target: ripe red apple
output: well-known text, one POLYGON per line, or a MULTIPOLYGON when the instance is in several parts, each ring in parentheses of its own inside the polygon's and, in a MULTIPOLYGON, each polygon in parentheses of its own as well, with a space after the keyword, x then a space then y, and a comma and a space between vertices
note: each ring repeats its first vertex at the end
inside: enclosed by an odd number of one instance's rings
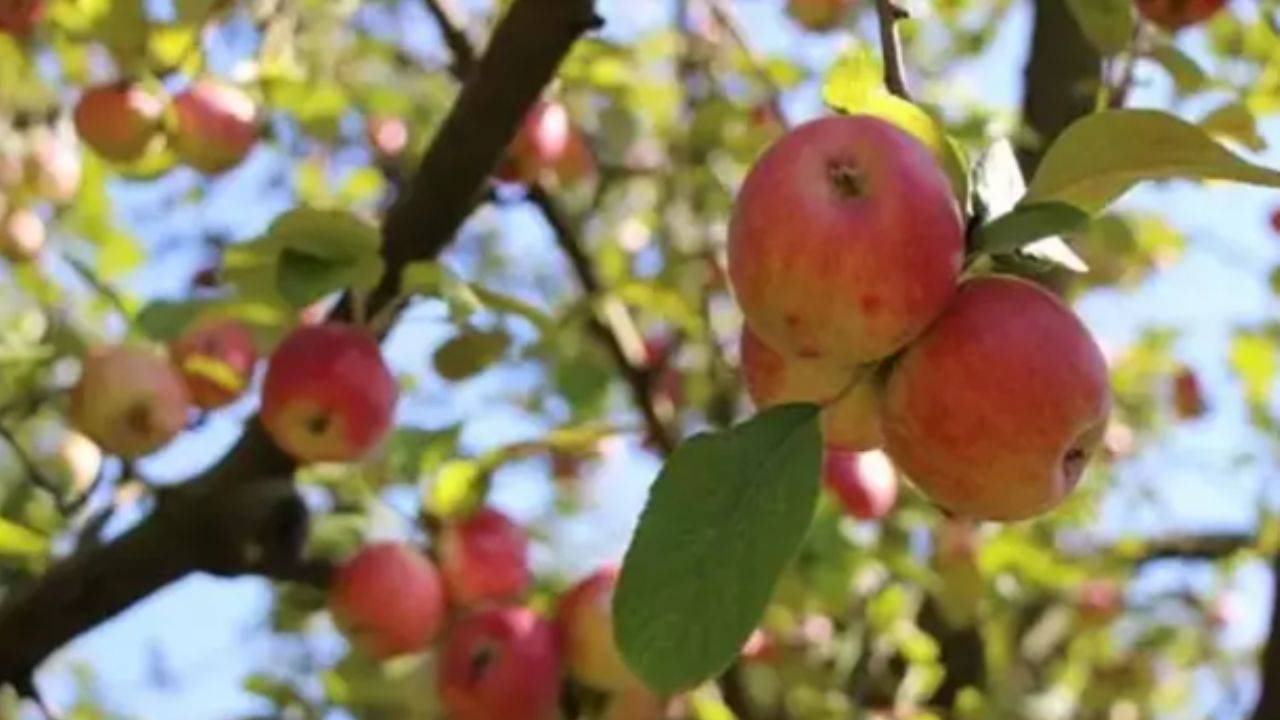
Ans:
POLYGON ((805 29, 816 32, 822 32, 834 29, 841 24, 852 4, 851 0, 788 0, 787 7, 787 14, 805 29))
POLYGON ((1123 589, 1114 581, 1102 579, 1088 580, 1079 587, 1076 605, 1082 619, 1092 623, 1102 623, 1109 622, 1122 612, 1124 605, 1123 589))
POLYGON ((892 370, 885 393, 883 420, 888 454, 913 483, 936 503, 958 515, 976 519, 1019 520, 1040 514, 1060 503, 1075 485, 1103 439, 1110 403, 1107 367, 1100 349, 1080 320, 1056 297, 1030 282, 1007 276, 991 276, 965 282, 940 318, 910 347, 892 370))
POLYGON ((553 164, 553 174, 560 183, 570 185, 586 180, 596 174, 597 168, 597 163, 595 155, 585 134, 579 128, 571 126, 565 150, 553 164))
POLYGON ((464 519, 446 525, 440 539, 439 554, 442 572, 450 599, 460 606, 469 607, 492 601, 507 601, 520 597, 531 583, 528 562, 528 537, 524 530, 502 513, 492 508, 484 508, 464 519))
POLYGON ((31 142, 31 150, 26 162, 25 174, 35 194, 56 204, 64 204, 73 200, 79 188, 81 177, 81 160, 78 148, 69 130, 65 132, 46 127, 35 130, 31 142))
POLYGON ((1207 405, 1203 389, 1198 377, 1194 370, 1185 366, 1178 369, 1173 378, 1173 403, 1176 416, 1180 419, 1187 420, 1202 417, 1207 411, 1207 405))
POLYGON ((196 324, 171 345, 170 353, 175 365, 182 374, 195 406, 208 410, 225 406, 241 396, 248 386, 258 357, 253 336, 248 327, 238 320, 227 318, 213 318, 196 324))
POLYGON ((376 339, 366 329, 350 325, 329 323, 296 328, 278 347, 271 358, 263 385, 261 422, 281 449, 303 462, 325 461, 348 462, 361 458, 384 438, 391 427, 398 394, 397 384, 384 362, 376 339))
POLYGON ((385 159, 397 157, 407 148, 409 137, 408 125, 400 117, 375 115, 368 118, 366 122, 366 139, 369 145, 379 157, 385 159))
POLYGON ((44 15, 46 7, 46 0, 0 0, 0 32, 5 32, 21 40, 30 37, 37 25, 44 15))
POLYGON ((138 85, 126 81, 89 88, 82 95, 73 112, 74 123, 81 140, 102 157, 115 162, 128 163, 136 161, 143 156, 151 143, 158 135, 165 107, 161 100, 138 85))
POLYGON ((781 354, 848 367, 884 358, 903 347, 933 321, 954 293, 963 253, 964 232, 950 183, 929 150, 907 133, 878 118, 842 115, 810 122, 791 131, 768 149, 748 175, 737 198, 729 231, 728 255, 730 278, 750 329, 781 354))
POLYGON ((884 518, 893 507, 897 499, 898 485, 896 473, 889 460, 882 452, 876 451, 861 453, 829 447, 825 450, 823 477, 824 484, 837 498, 847 514, 859 520, 874 520, 884 518))
POLYGON ((531 610, 523 608, 491 608, 463 616, 447 634, 439 665, 438 688, 442 702, 451 720, 552 720, 557 717, 561 670, 561 652, 553 627, 531 610))
POLYGON ((109 454, 129 458, 146 455, 166 444, 186 427, 189 398, 181 378, 163 356, 149 348, 131 345, 114 345, 93 349, 84 360, 80 378, 70 393, 70 422, 109 454))
POLYGON ((618 578, 618 568, 609 565, 582 580, 561 598, 558 605, 557 620, 564 646, 566 666, 573 677, 585 685, 604 691, 618 691, 641 684, 622 659, 614 638, 612 614, 612 601, 618 578))
POLYGON ((1190 26, 1203 23, 1225 7, 1227 0, 1136 0, 1139 13, 1148 20, 1170 32, 1176 32, 1190 26))
POLYGON ((370 656, 381 659, 424 650, 442 626, 446 609, 445 595, 437 570, 427 557, 410 546, 388 542, 365 547, 338 568, 329 591, 329 606, 335 620, 356 647, 370 656))
POLYGON ((172 139, 174 150, 185 163, 202 172, 212 174, 223 172, 239 164, 249 152, 258 138, 257 110, 254 101, 238 88, 213 80, 205 79, 198 81, 174 99, 173 106, 176 122, 172 139))
POLYGON ((744 328, 741 337, 741 360, 745 385, 754 403, 762 409, 789 402, 811 402, 825 405, 821 417, 823 436, 826 444, 848 450, 869 450, 883 445, 878 408, 878 384, 868 369, 838 366, 825 361, 783 356, 768 346, 748 328, 744 328), (867 374, 867 378, 852 382, 859 373, 867 374))
POLYGON ((46 241, 45 222, 30 208, 15 208, 0 218, 0 254, 16 265, 33 261, 40 253, 46 241))
POLYGON ((503 161, 494 175, 501 181, 530 183, 538 180, 544 172, 553 170, 569 148, 571 131, 570 117, 564 105, 555 101, 539 101, 526 115, 503 161))

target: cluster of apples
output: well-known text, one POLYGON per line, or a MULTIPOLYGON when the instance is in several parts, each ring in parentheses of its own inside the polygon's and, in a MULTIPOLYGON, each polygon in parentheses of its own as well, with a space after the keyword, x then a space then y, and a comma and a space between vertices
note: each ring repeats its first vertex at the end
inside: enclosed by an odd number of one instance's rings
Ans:
POLYGON ((884 447, 890 459, 936 504, 961 517, 1007 521, 1032 517, 1057 505, 1075 485, 1103 436, 1111 403, 1107 367, 1100 349, 1079 319, 1058 298, 1031 282, 1010 276, 960 277, 966 246, 965 224, 952 187, 933 154, 915 138, 884 120, 865 115, 819 119, 789 132, 766 151, 748 175, 737 198, 729 232, 728 261, 730 280, 745 317, 741 357, 748 392, 761 408, 794 401, 821 404, 828 484, 839 485, 856 453, 884 447))
POLYGON ((80 186, 82 168, 78 149, 69 128, 60 123, 36 124, 4 135, 0 151, 0 253, 12 264, 23 264, 36 260, 45 245, 47 234, 43 209, 67 205, 74 199, 80 186))
POLYGON ((445 524, 436 546, 437 562, 405 543, 378 543, 361 549, 337 569, 329 594, 329 607, 336 622, 358 650, 379 660, 438 649, 437 690, 449 717, 458 720, 546 720, 557 717, 562 681, 566 676, 609 697, 604 717, 619 720, 630 717, 644 706, 656 704, 625 665, 613 640, 611 605, 618 569, 608 565, 577 583, 561 596, 550 619, 520 603, 532 583, 527 561, 528 538, 520 526, 495 509, 485 507, 469 517, 445 524))

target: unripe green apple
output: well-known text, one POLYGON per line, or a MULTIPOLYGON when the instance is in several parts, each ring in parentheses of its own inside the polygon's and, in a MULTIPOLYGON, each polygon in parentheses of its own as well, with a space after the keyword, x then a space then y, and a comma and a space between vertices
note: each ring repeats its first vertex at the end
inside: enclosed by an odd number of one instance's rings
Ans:
POLYGON ((892 509, 897 499, 898 483, 896 472, 885 454, 878 451, 860 453, 829 447, 825 451, 823 475, 824 484, 835 495, 844 511, 853 518, 861 520, 876 520, 885 517, 892 509))
POLYGON ((217 174, 235 167, 245 158, 258 138, 257 110, 254 101, 238 88, 213 80, 206 79, 197 81, 173 100, 175 123, 172 145, 179 158, 193 168, 207 174, 217 174))
POLYGON ((846 367, 815 360, 784 356, 768 346, 748 328, 743 328, 740 350, 745 385, 754 403, 762 409, 789 402, 809 402, 824 405, 821 416, 824 441, 827 445, 849 450, 869 450, 883 445, 878 406, 878 384, 870 368, 846 367))
POLYGON ((977 519, 1013 521, 1033 517, 1059 504, 1077 483, 1086 465, 1102 443, 1110 405, 1108 374, 1103 354, 1085 326, 1059 299, 1032 283, 1003 275, 968 280, 928 332, 911 346, 890 373, 884 401, 884 427, 888 454, 924 494, 956 515, 977 519))
POLYGON ((383 659, 424 650, 443 625, 446 607, 444 590, 436 568, 426 556, 411 547, 397 543, 381 543, 365 547, 338 568, 329 591, 329 606, 337 624, 358 648, 372 657, 383 659))
POLYGON ((170 355, 183 377, 195 405, 207 411, 228 405, 242 395, 248 386, 258 357, 253 336, 249 328, 240 321, 229 318, 213 318, 194 325, 170 346, 170 355))
POLYGON ((149 146, 159 135, 164 108, 161 100, 138 85, 126 82, 91 87, 83 93, 74 110, 73 118, 76 129, 82 141, 102 157, 115 162, 128 163, 136 161, 145 154, 149 146))
POLYGON ((43 220, 30 208, 14 208, 0 218, 0 254, 15 264, 24 264, 35 260, 39 255, 46 241, 46 232, 43 220))
POLYGON ((530 583, 528 563, 528 538, 523 528, 495 509, 483 508, 470 516, 446 525, 440 539, 439 554, 441 569, 451 601, 460 606, 472 607, 488 602, 498 602, 516 599, 525 593, 530 583))
POLYGON ((787 0, 787 14, 805 29, 816 32, 823 32, 832 30, 839 27, 852 5, 851 0, 787 0))
POLYGON ((934 320, 954 293, 964 248, 964 231, 951 184, 930 151, 912 136, 883 120, 865 116, 840 116, 817 120, 794 129, 769 148, 750 172, 737 197, 729 231, 728 256, 730 277, 749 328, 780 354, 842 367, 853 367, 890 356, 916 337, 934 320))
POLYGON ((567 669, 574 678, 585 685, 604 691, 619 691, 641 684, 622 659, 614 637, 612 614, 612 601, 618 578, 618 568, 610 566, 600 570, 581 581, 562 597, 558 604, 557 621, 563 641, 567 669))
POLYGON ((80 379, 70 393, 70 422, 109 454, 127 458, 133 458, 149 454, 169 442, 186 427, 189 398, 181 378, 162 355, 149 348, 131 345, 115 345, 95 348, 84 360, 80 379))
POLYGON ((561 650, 553 626, 530 610, 523 608, 489 608, 463 617, 448 631, 439 665, 438 689, 449 720, 553 720, 558 716, 561 672, 561 650))
POLYGON ((297 460, 305 462, 348 462, 360 459, 382 441, 390 430, 399 388, 384 362, 376 339, 362 327, 335 323, 298 327, 280 344, 271 357, 262 390, 261 422, 278 446, 297 460))

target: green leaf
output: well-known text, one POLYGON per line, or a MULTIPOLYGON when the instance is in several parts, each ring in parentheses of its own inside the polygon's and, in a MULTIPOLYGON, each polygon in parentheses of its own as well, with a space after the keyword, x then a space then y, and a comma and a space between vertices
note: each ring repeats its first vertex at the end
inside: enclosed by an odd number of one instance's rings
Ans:
POLYGON ((976 233, 975 244, 979 251, 989 254, 997 254, 1015 251, 1037 240, 1078 230, 1088 223, 1089 215, 1074 206, 1063 203, 1051 202, 1019 206, 982 226, 976 233))
POLYGON ((378 254, 381 243, 380 236, 375 228, 349 213, 341 211, 300 208, 282 214, 269 227, 267 235, 280 243, 285 248, 290 248, 313 256, 337 260, 360 258, 372 254, 378 254))
POLYGON ((1205 88, 1209 81, 1208 77, 1196 61, 1172 43, 1162 43, 1148 50, 1148 57, 1163 67, 1170 76, 1179 94, 1186 95, 1192 94, 1205 88))
POLYGON ((406 295, 418 295, 440 298, 448 304, 452 316, 456 319, 463 319, 472 313, 483 309, 485 304, 470 285, 442 264, 432 261, 418 261, 405 266, 402 272, 400 291, 406 295))
POLYGON ((931 115, 920 107, 889 92, 883 83, 883 69, 875 55, 865 48, 860 48, 843 56, 829 72, 823 85, 823 98, 827 105, 846 114, 871 115, 890 122, 919 139, 932 151, 951 181, 957 198, 965 200, 969 195, 967 163, 961 150, 946 133, 942 125, 931 115))
POLYGON ((1199 126, 1216 139, 1237 143, 1253 152, 1264 152, 1268 146, 1266 140, 1260 133, 1255 115, 1245 104, 1233 101, 1213 110, 1200 121, 1199 126))
POLYGON ((1141 181, 1175 178, 1191 178, 1229 180, 1280 188, 1280 172, 1247 162, 1214 142, 1204 130, 1164 112, 1149 110, 1110 110, 1087 116, 1068 127, 1049 148, 1028 190, 1026 202, 1062 201, 1075 205, 1091 213, 1097 213, 1141 181))
POLYGON ((475 376, 500 359, 510 346, 511 337, 503 330, 482 331, 471 329, 465 329, 455 337, 446 342, 437 349, 433 357, 433 364, 438 374, 444 379, 455 382, 475 376))
POLYGON ((1130 44, 1134 35, 1135 17, 1132 0, 1067 0, 1067 4, 1085 35, 1098 51, 1104 55, 1115 55, 1126 49, 1130 44))
POLYGON ((423 490, 423 506, 426 511, 439 518, 464 517, 474 512, 483 502, 488 491, 488 476, 481 464, 473 460, 465 459, 455 459, 444 462, 434 477, 423 490))
POLYGON ((626 662, 652 690, 670 695, 712 677, 729 664, 760 619, 779 577, 801 544, 817 503, 822 446, 817 405, 792 404, 773 407, 746 423, 721 433, 697 435, 680 446, 667 462, 654 485, 624 562, 614 605, 616 637, 626 662))
POLYGON ((0 557, 16 557, 20 558, 40 556, 48 551, 49 542, 47 538, 25 527, 4 519, 0 517, 0 557))
POLYGON ((375 285, 383 272, 382 260, 376 256, 367 256, 355 262, 331 259, 312 255, 287 248, 280 253, 276 268, 276 283, 281 296, 295 308, 300 309, 333 292, 350 287, 363 290, 369 289, 375 285))

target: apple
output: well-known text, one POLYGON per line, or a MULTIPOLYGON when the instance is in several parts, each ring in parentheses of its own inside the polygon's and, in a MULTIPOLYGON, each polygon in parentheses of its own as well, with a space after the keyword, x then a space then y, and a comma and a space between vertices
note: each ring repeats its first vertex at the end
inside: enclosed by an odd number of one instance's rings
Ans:
POLYGON ((89 488, 96 479, 101 468, 103 459, 102 451, 92 440, 58 420, 45 416, 38 416, 35 420, 24 425, 21 440, 28 452, 41 466, 46 475, 61 489, 71 489, 81 493, 89 488))
POLYGON ((35 131, 31 140, 31 151, 27 159, 25 174, 35 194, 56 204, 64 204, 73 200, 79 188, 81 177, 81 161, 78 148, 69 130, 65 132, 42 126, 35 131))
POLYGON ((1202 386, 1195 371, 1185 366, 1179 368, 1173 376, 1173 403, 1176 416, 1180 419, 1187 420, 1202 417, 1207 411, 1207 406, 1202 386))
POLYGON ((0 219, 0 254, 15 264, 23 264, 33 261, 40 253, 46 241, 46 234, 44 222, 32 209, 19 207, 12 209, 0 219))
POLYGON ((115 162, 130 163, 142 158, 151 144, 159 135, 165 106, 159 98, 130 81, 90 87, 81 96, 73 112, 74 125, 82 141, 102 157, 115 162))
POLYGON ((21 40, 29 38, 37 25, 44 15, 46 7, 46 0, 0 0, 0 32, 7 33, 21 40))
POLYGON ((748 328, 743 328, 740 352, 745 386, 754 403, 762 409, 789 402, 810 402, 824 405, 821 418, 825 444, 847 450, 867 450, 880 447, 883 443, 878 410, 878 383, 869 368, 844 367, 826 362, 793 357, 785 357, 765 344, 748 328))
POLYGON ((253 336, 249 328, 240 321, 229 318, 212 318, 196 324, 170 345, 170 354, 186 383, 194 404, 202 409, 209 410, 225 406, 241 396, 248 386, 258 357, 253 336))
POLYGON ((376 338, 362 327, 336 323, 297 327, 279 346, 271 357, 262 390, 261 422, 279 447, 299 461, 349 462, 361 458, 384 439, 391 427, 398 394, 396 381, 384 362, 376 338))
POLYGON ((881 119, 864 116, 837 116, 813 121, 794 129, 770 147, 751 170, 738 195, 729 228, 728 259, 730 277, 748 326, 770 347, 784 355, 822 362, 834 367, 852 367, 890 356, 922 332, 938 315, 954 293, 964 249, 964 229, 950 183, 929 150, 910 135, 881 119))
POLYGON ((560 183, 570 185, 584 181, 595 175, 598 167, 595 155, 585 134, 578 127, 571 126, 565 149, 552 165, 553 174, 560 183))
POLYGON ((561 651, 553 626, 528 608, 487 608, 463 617, 448 632, 441 654, 437 681, 441 700, 451 720, 553 720, 558 716, 561 672, 561 651))
POLYGON ((582 580, 559 599, 557 620, 563 642, 567 669, 575 679, 585 685, 604 691, 618 691, 641 684, 622 659, 614 638, 612 614, 612 601, 618 578, 618 568, 609 565, 582 580))
POLYGON ((852 517, 861 520, 874 520, 884 518, 893 507, 897 499, 898 485, 896 473, 887 457, 882 452, 876 451, 861 453, 829 447, 825 451, 823 475, 824 484, 836 496, 845 512, 852 517))
POLYGON ((365 128, 367 141, 369 145, 380 158, 387 159, 397 157, 407 148, 409 137, 409 130, 407 125, 401 118, 393 116, 372 116, 367 119, 365 128))
POLYGON ((413 548, 399 543, 387 542, 365 547, 337 568, 328 595, 329 606, 336 622, 357 648, 374 658, 383 659, 424 650, 442 627, 446 610, 444 590, 437 570, 427 557, 413 548))
POLYGON ((1270 226, 1274 232, 1280 234, 1280 208, 1277 208, 1272 211, 1269 218, 1270 226))
POLYGON ((778 659, 778 644, 773 635, 760 628, 755 628, 740 650, 740 657, 745 663, 768 664, 778 659))
POLYGON ((1225 7, 1227 0, 1136 0, 1138 11, 1144 18, 1170 32, 1176 32, 1185 28, 1205 22, 1225 7))
POLYGON ((1104 579, 1092 579, 1082 584, 1078 591, 1076 603, 1079 614, 1087 622, 1099 624, 1109 622, 1122 612, 1124 607, 1123 591, 1116 582, 1104 579))
MULTIPOLYGON (((642 686, 633 686, 619 692, 611 693, 606 702, 601 720, 662 720, 670 715, 667 702, 642 686)), ((681 712, 677 717, 685 717, 681 712)))
POLYGON ((129 458, 146 455, 168 443, 186 427, 189 397, 182 379, 162 355, 148 347, 121 344, 94 348, 84 360, 80 378, 71 391, 69 417, 73 426, 94 441, 108 454, 129 458))
POLYGON ((543 173, 554 169, 569 149, 571 130, 570 118, 566 108, 561 103, 554 101, 539 101, 528 112, 495 175, 500 181, 530 183, 537 181, 543 173))
POLYGON ((1059 504, 1078 482, 1085 467, 1102 443, 1111 404, 1106 361, 1086 327, 1058 298, 1030 282, 1007 276, 988 276, 965 282, 940 318, 904 354, 891 371, 884 397, 883 424, 889 456, 916 486, 935 503, 957 515, 977 519, 1012 521, 1033 517, 1059 504))
POLYGON ((490 601, 505 601, 517 598, 527 590, 530 583, 528 563, 528 538, 525 531, 501 512, 491 508, 483 508, 466 518, 447 524, 441 534, 439 552, 441 569, 451 600, 460 606, 471 607, 490 601))
POLYGON ((829 31, 839 27, 852 4, 849 0, 788 0, 787 6, 787 12, 790 17, 807 30, 817 32, 829 31))
POLYGON ((235 167, 245 158, 258 138, 257 110, 254 101, 240 89, 214 80, 203 79, 196 82, 173 100, 175 123, 172 140, 174 150, 180 159, 197 170, 207 174, 217 174, 235 167))

